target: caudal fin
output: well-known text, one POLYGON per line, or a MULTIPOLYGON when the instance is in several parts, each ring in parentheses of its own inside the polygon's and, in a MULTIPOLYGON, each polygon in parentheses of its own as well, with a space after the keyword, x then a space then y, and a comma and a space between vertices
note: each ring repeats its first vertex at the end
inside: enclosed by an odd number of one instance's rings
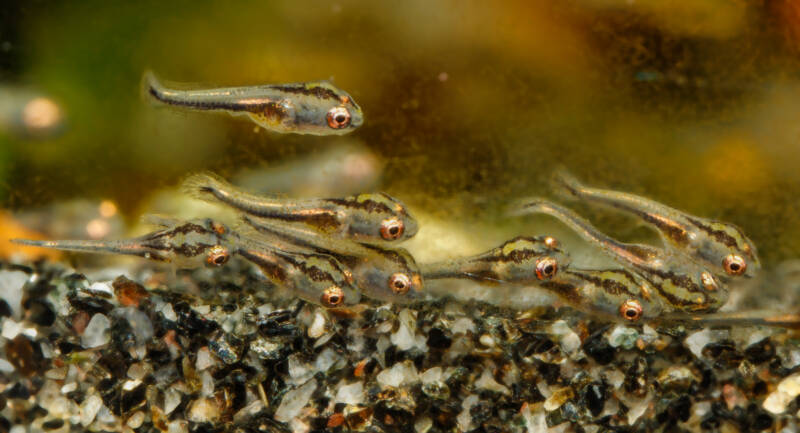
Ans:
POLYGON ((157 105, 166 103, 164 93, 165 88, 160 81, 151 70, 146 70, 143 75, 140 87, 140 94, 143 99, 157 105))
POLYGON ((553 208, 551 202, 543 198, 536 197, 534 198, 526 198, 518 200, 510 205, 506 213, 509 216, 519 216, 540 213, 551 213, 553 208))
POLYGON ((582 189, 584 188, 581 182, 568 171, 563 166, 554 171, 551 180, 551 186, 556 194, 561 197, 571 199, 580 198, 582 189))
POLYGON ((218 202, 232 190, 236 188, 220 176, 210 172, 202 172, 189 175, 182 183, 181 189, 183 193, 200 200, 211 202, 218 202))
POLYGON ((31 246, 54 249, 66 251, 97 253, 118 253, 122 244, 117 242, 109 241, 77 240, 40 240, 18 239, 11 239, 10 241, 17 244, 31 246))

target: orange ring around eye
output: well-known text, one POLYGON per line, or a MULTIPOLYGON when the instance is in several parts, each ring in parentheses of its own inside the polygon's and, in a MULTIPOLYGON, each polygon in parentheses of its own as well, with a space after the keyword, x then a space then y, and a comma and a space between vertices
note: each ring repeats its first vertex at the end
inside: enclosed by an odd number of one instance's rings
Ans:
POLYGON ((381 237, 385 240, 395 240, 399 238, 403 235, 404 231, 404 225, 402 221, 397 218, 389 218, 381 222, 380 231, 381 237))
POLYGON ((629 299, 622 304, 619 309, 621 316, 625 319, 629 321, 635 321, 639 319, 642 315, 643 311, 641 304, 637 300, 633 299, 629 299))
POLYGON ((327 122, 329 126, 334 129, 341 129, 346 127, 350 125, 351 119, 350 113, 346 108, 341 106, 337 106, 329 110, 327 114, 327 122))
POLYGON ((336 286, 329 286, 323 293, 321 297, 321 302, 324 306, 329 307, 336 307, 340 305, 344 302, 345 298, 344 292, 340 287, 336 286))
POLYGON ((390 277, 389 282, 389 287, 395 294, 402 295, 408 293, 411 287, 411 280, 407 274, 403 273, 395 273, 390 277))
POLYGON ((747 265, 745 260, 741 257, 737 255, 729 254, 723 261, 723 268, 727 274, 736 276, 741 275, 746 271, 747 265))

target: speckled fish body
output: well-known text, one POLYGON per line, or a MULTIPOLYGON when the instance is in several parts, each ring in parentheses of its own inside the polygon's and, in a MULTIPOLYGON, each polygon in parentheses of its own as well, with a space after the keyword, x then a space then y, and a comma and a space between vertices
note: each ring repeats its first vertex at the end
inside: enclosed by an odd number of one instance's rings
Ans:
POLYGON ((227 112, 233 115, 246 115, 259 125, 274 132, 320 135, 339 135, 348 133, 363 124, 363 112, 350 95, 326 81, 192 90, 182 90, 164 87, 151 72, 146 72, 144 78, 144 90, 152 98, 160 103, 192 110, 206 110, 227 112))
POLYGON ((123 240, 65 240, 43 241, 16 239, 11 241, 21 244, 76 252, 130 255, 157 261, 172 263, 180 267, 195 267, 205 264, 216 266, 226 263, 230 254, 230 245, 226 236, 227 230, 225 226, 210 219, 192 220, 193 221, 162 220, 164 228, 136 238, 123 240))
POLYGON ((309 248, 323 254, 329 254, 347 267, 352 274, 355 284, 364 296, 381 301, 400 303, 409 303, 423 298, 423 284, 419 269, 414 259, 406 250, 399 248, 391 249, 344 240, 337 240, 324 237, 314 232, 280 224, 265 219, 243 216, 245 222, 260 233, 276 237, 292 243, 301 248, 309 248))
POLYGON ((729 293, 723 283, 704 267, 686 258, 682 255, 659 248, 640 244, 628 244, 617 241, 602 233, 585 220, 570 210, 542 199, 534 199, 523 206, 519 213, 544 213, 555 217, 570 227, 587 241, 603 250, 624 267, 637 273, 647 280, 665 305, 674 310, 701 312, 714 311, 723 305, 727 300, 729 293))
POLYGON ((645 279, 630 271, 622 269, 588 270, 583 269, 569 268, 558 273, 554 278, 541 282, 541 287, 557 295, 578 310, 591 314, 623 321, 634 322, 641 320, 651 320, 660 316, 666 310, 670 309, 670 305, 665 305, 657 295, 655 289, 645 279))
POLYGON ((234 253, 257 265, 272 282, 291 291, 298 297, 304 300, 330 308, 356 304, 361 300, 361 293, 354 284, 353 277, 349 270, 333 257, 325 254, 288 251, 273 247, 266 243, 243 237, 234 248, 234 253))
POLYGON ((761 266, 754 243, 736 225, 694 216, 646 198, 628 193, 585 187, 568 173, 561 171, 556 174, 556 181, 563 195, 584 201, 604 205, 634 215, 657 230, 664 242, 669 248, 703 264, 707 269, 721 276, 754 276, 761 266))
POLYGON ((570 261, 569 255, 558 247, 558 242, 555 238, 548 236, 527 237, 519 236, 485 252, 474 256, 421 265, 423 279, 428 280, 450 278, 463 278, 490 283, 526 285, 536 284, 554 277, 569 265, 570 261))
POLYGON ((290 199, 255 195, 242 191, 215 175, 207 173, 200 173, 188 177, 183 184, 184 191, 191 196, 207 201, 220 203, 252 216, 273 220, 277 222, 302 225, 328 237, 339 239, 348 239, 360 242, 381 245, 400 242, 414 236, 418 229, 417 221, 408 211, 404 204, 384 193, 364 194, 342 198, 314 199, 290 199))

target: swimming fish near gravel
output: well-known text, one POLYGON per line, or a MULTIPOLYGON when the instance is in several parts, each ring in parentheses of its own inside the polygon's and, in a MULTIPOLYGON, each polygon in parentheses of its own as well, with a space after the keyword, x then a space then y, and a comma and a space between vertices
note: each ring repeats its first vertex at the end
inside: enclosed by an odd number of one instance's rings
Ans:
POLYGON ((722 282, 702 265, 675 252, 647 245, 622 243, 602 233, 587 221, 568 209, 546 200, 536 198, 528 200, 512 213, 519 214, 543 213, 553 216, 571 228, 586 241, 598 247, 624 267, 642 276, 654 289, 654 296, 659 297, 664 304, 673 310, 692 312, 709 312, 718 310, 729 298, 729 290, 722 282))
POLYGON ((395 244, 411 238, 417 233, 418 223, 402 202, 384 193, 361 194, 342 198, 328 198, 296 199, 250 194, 237 188, 218 176, 208 173, 200 173, 189 176, 183 183, 183 191, 193 197, 214 203, 221 203, 243 213, 277 222, 304 226, 331 238, 338 239, 346 239, 368 244, 384 245, 395 244))
MULTIPOLYGON (((329 255, 348 268, 355 284, 364 296, 381 301, 407 304, 424 299, 423 283, 419 268, 412 255, 402 248, 386 248, 344 240, 334 240, 311 231, 273 222, 265 219, 242 215, 242 221, 259 233, 276 239, 280 242, 288 242, 296 248, 329 255)), ((247 236, 247 232, 241 231, 242 235, 247 236)), ((246 230, 244 226, 239 230, 246 230)))
POLYGON ((761 267, 754 243, 747 237, 741 229, 732 224, 694 216, 646 198, 628 193, 586 187, 564 170, 560 170, 556 173, 554 181, 563 196, 586 202, 610 207, 635 216, 657 230, 665 244, 671 249, 703 264, 710 270, 724 277, 746 276, 753 277, 761 267))

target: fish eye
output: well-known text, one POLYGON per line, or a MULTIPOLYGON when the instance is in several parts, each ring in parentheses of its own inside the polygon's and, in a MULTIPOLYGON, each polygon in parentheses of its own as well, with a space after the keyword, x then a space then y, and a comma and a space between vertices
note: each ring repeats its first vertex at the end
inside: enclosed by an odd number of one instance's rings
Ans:
POLYGON ((714 277, 709 272, 705 271, 701 275, 701 281, 705 289, 709 291, 714 291, 718 289, 718 285, 714 277))
POLYGON ((410 290, 411 286, 411 280, 407 274, 403 273, 395 273, 390 277, 389 282, 389 288, 396 294, 401 295, 406 294, 410 290))
POLYGON ((341 106, 337 106, 329 110, 327 114, 327 122, 329 126, 334 129, 341 129, 349 126, 351 119, 350 112, 346 108, 341 106))
POLYGON ((557 272, 558 266, 556 260, 551 257, 545 257, 537 260, 536 267, 536 275, 539 280, 543 280, 552 278, 557 272))
POLYGON ((622 304, 619 309, 621 316, 625 319, 631 321, 635 321, 639 319, 642 315, 643 309, 639 301, 633 299, 629 299, 622 304))
POLYGON ((214 245, 210 250, 206 259, 206 261, 209 265, 216 266, 222 266, 229 260, 230 256, 228 249, 220 245, 214 245))
POLYGON ((324 291, 321 297, 321 302, 324 306, 329 307, 337 307, 343 303, 345 298, 343 290, 337 286, 331 286, 324 291))
POLYGON ((404 229, 404 223, 400 220, 396 218, 389 218, 381 222, 380 231, 381 237, 386 240, 395 240, 402 236, 404 229))
POLYGON ((557 239, 553 237, 547 235, 544 239, 544 244, 550 249, 555 249, 559 247, 559 243, 557 239))
POLYGON ((736 276, 741 275, 745 272, 747 266, 745 260, 741 256, 730 254, 723 261, 723 268, 727 274, 736 276))

